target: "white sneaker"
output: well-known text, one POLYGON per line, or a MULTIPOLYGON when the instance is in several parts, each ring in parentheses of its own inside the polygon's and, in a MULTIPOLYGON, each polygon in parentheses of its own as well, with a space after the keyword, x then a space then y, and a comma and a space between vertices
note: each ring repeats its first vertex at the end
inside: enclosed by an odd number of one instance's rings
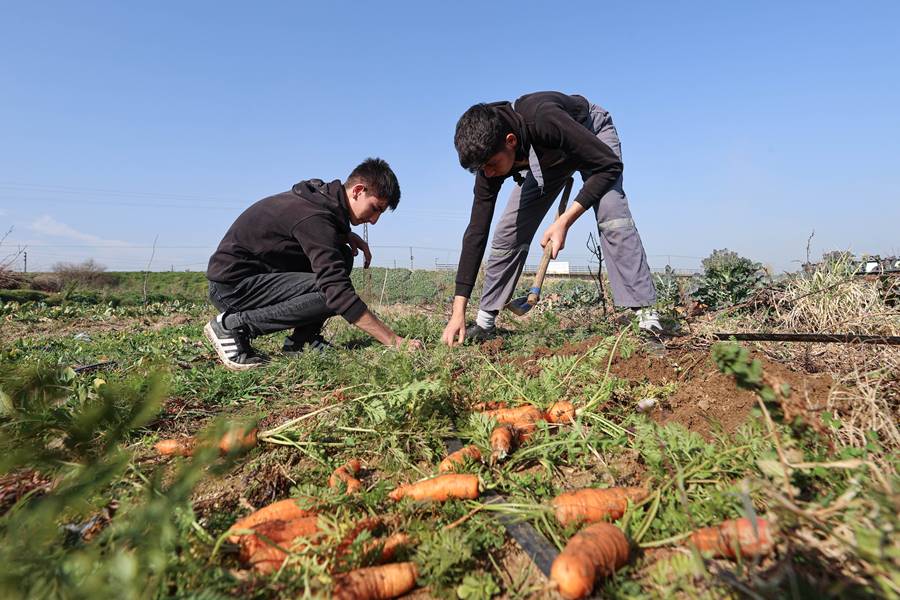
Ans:
POLYGON ((635 313, 639 321, 638 325, 640 329, 651 333, 657 335, 664 332, 659 319, 659 313, 651 307, 639 308, 635 313))

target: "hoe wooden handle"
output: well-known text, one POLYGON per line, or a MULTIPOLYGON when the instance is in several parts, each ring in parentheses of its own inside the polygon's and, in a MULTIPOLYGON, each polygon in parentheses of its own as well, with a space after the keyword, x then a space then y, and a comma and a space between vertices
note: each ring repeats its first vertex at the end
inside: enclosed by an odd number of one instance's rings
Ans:
MULTIPOLYGON (((548 241, 547 245, 545 246, 541 261, 538 268, 531 288, 527 297, 526 304, 535 305, 539 300, 542 286, 551 257, 552 247, 552 241, 548 241)), ((564 212, 570 196, 573 184, 573 178, 570 177, 566 182, 562 198, 558 209, 557 220, 564 212)))
POLYGON ((533 305, 537 303, 539 299, 543 282, 551 257, 552 245, 552 241, 547 243, 534 279, 532 287, 529 291, 527 298, 527 303, 533 305))

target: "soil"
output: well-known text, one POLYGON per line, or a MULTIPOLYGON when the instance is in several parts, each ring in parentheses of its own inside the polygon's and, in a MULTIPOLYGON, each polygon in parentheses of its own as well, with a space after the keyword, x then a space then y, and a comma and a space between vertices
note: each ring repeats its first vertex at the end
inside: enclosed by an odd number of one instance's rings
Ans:
POLYGON ((509 595, 505 597, 518 597, 532 599, 547 598, 549 593, 546 589, 547 580, 520 546, 513 541, 508 539, 506 544, 492 555, 500 569, 499 575, 502 580, 502 587, 508 591, 518 590, 522 595, 509 595))
POLYGON ((521 357, 511 359, 509 363, 515 365, 520 368, 529 376, 533 377, 539 374, 542 369, 539 363, 539 360, 553 356, 569 356, 583 354, 606 339, 605 336, 596 336, 579 342, 564 345, 557 349, 553 349, 543 346, 536 347, 531 355, 523 358, 521 357))
MULTIPOLYGON (((746 420, 757 401, 755 393, 737 387, 732 377, 719 372, 707 351, 684 351, 663 356, 636 354, 626 359, 614 360, 611 371, 616 377, 661 385, 672 382, 678 385, 676 392, 659 403, 649 415, 653 420, 660 423, 678 423, 709 440, 718 432, 733 434, 746 420)), ((805 399, 807 406, 822 410, 835 383, 829 374, 810 374, 790 370, 787 366, 777 363, 757 354, 752 357, 760 360, 766 373, 790 385, 792 392, 805 399)))
MULTIPOLYGON (((660 356, 637 352, 626 359, 616 356, 611 367, 611 375, 637 383, 649 383, 657 385, 676 383, 678 388, 674 394, 660 401, 648 415, 657 423, 678 423, 709 440, 718 432, 733 434, 745 421, 757 402, 755 394, 737 387, 732 377, 719 373, 707 350, 674 350, 660 356)), ((812 410, 823 410, 835 383, 831 375, 823 373, 813 374, 795 371, 760 354, 754 352, 752 357, 760 360, 766 373, 790 385, 793 394, 798 394, 812 410)), ((529 376, 537 376, 541 370, 540 360, 549 356, 568 356, 582 354, 603 341, 603 335, 567 345, 555 350, 539 346, 528 357, 511 360, 529 376)))
POLYGON ((54 480, 32 469, 22 469, 17 471, 10 472, 0 476, 0 516, 4 515, 18 501, 27 494, 31 494, 34 499, 51 492, 55 484, 54 480))
POLYGON ((194 322, 200 323, 202 319, 182 313, 173 313, 166 315, 156 315, 137 318, 130 316, 112 316, 99 320, 95 320, 90 317, 78 317, 68 321, 57 319, 43 319, 37 322, 26 323, 13 321, 2 323, 3 334, 11 339, 21 338, 26 339, 67 337, 80 333, 95 335, 124 330, 141 331, 149 327, 155 331, 159 331, 167 327, 181 326, 194 322))

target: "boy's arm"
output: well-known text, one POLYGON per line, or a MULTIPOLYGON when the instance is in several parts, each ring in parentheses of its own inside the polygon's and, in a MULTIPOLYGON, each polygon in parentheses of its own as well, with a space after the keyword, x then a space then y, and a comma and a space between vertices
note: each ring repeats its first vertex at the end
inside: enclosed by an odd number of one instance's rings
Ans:
POLYGON ((418 350, 423 348, 422 342, 418 340, 404 338, 396 334, 372 312, 367 309, 358 320, 352 323, 376 339, 384 345, 398 347, 408 346, 409 348, 418 350))

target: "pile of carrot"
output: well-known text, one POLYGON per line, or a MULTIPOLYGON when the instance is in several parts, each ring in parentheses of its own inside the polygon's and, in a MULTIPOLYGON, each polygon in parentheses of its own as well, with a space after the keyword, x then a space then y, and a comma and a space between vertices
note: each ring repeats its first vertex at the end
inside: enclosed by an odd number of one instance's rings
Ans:
POLYGON ((253 534, 240 536, 239 542, 240 550, 239 557, 242 562, 260 573, 270 573, 278 570, 288 557, 288 552, 297 540, 301 538, 311 539, 319 532, 317 521, 318 517, 314 515, 290 520, 270 520, 257 524, 252 528, 253 534))
POLYGON ((492 451, 491 462, 497 462, 506 458, 515 447, 525 442, 536 429, 538 421, 545 421, 555 424, 566 424, 574 422, 576 411, 574 405, 567 401, 558 401, 545 411, 527 404, 512 408, 507 407, 501 403, 481 404, 485 409, 480 413, 498 422, 499 426, 493 430, 490 441, 492 451))
POLYGON ((565 527, 572 523, 585 522, 589 523, 607 520, 615 520, 621 518, 627 509, 629 502, 635 503, 643 501, 650 494, 646 489, 633 487, 616 487, 606 489, 588 488, 562 493, 551 501, 558 522, 565 527))
POLYGON ((623 532, 617 526, 601 522, 589 526, 573 536, 568 542, 564 549, 554 561, 551 568, 551 579, 556 585, 561 596, 567 600, 573 600, 587 597, 592 592, 596 578, 610 575, 627 563, 629 556, 629 544, 623 532))
MULTIPOLYGON (((249 515, 238 520, 230 527, 229 531, 249 530, 262 523, 275 520, 290 521, 316 515, 314 510, 301 509, 296 498, 288 498, 273 503, 255 511, 249 515)), ((227 538, 230 543, 238 543, 240 534, 233 534, 227 538)))

